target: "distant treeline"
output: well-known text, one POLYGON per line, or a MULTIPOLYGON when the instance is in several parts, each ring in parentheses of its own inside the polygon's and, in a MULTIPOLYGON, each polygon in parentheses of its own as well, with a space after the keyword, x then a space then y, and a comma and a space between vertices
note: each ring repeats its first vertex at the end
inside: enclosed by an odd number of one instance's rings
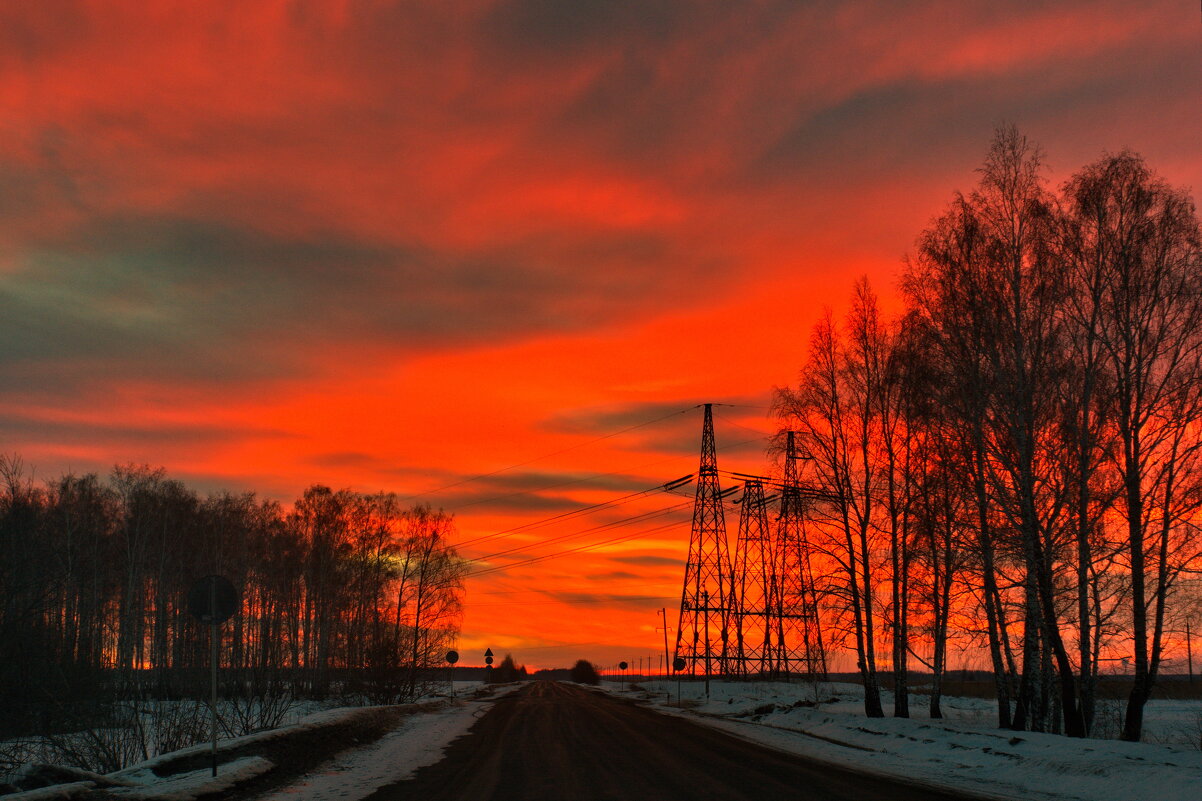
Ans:
POLYGON ((105 722, 117 706, 192 695, 208 681, 209 631, 185 610, 188 588, 209 573, 227 576, 241 592, 241 612, 220 628, 224 694, 250 697, 261 713, 266 700, 352 693, 376 702, 393 702, 418 695, 427 669, 438 666, 458 633, 464 564, 450 544, 451 517, 423 506, 407 507, 393 494, 367 495, 312 485, 290 509, 248 493, 201 496, 159 470, 137 467, 116 468, 109 478, 68 475, 38 486, 26 477, 18 458, 0 459, 0 736, 105 722))

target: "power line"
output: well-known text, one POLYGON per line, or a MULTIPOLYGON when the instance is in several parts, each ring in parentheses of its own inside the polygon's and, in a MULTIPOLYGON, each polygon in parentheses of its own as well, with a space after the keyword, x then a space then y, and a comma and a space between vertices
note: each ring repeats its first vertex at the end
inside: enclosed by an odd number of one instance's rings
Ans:
POLYGON ((401 496, 401 501, 431 495, 468 483, 493 476, 549 458, 565 453, 648 426, 687 412, 698 407, 694 406, 677 410, 663 416, 594 438, 590 440, 532 458, 528 460, 484 473, 465 478, 428 490, 405 496, 401 496))
POLYGON ((773 436, 775 432, 766 432, 756 429, 750 427, 740 423, 730 418, 715 412, 714 416, 728 423, 753 433, 759 434, 765 437, 769 437, 773 436))
POLYGON ((559 599, 543 601, 521 601, 490 603, 473 603, 471 608, 484 607, 510 606, 523 605, 548 605, 557 604, 580 605, 607 603, 622 603, 630 601, 659 601, 676 600, 676 596, 624 596, 616 598, 594 599, 559 599))
POLYGON ((611 500, 562 513, 494 533, 481 536, 456 544, 457 549, 494 539, 541 528, 554 523, 627 503, 637 498, 646 496, 660 491, 673 492, 680 487, 685 485, 694 477, 690 474, 665 483, 611 500))
POLYGON ((465 578, 473 578, 513 568, 541 562, 573 553, 586 552, 608 545, 631 540, 671 528, 678 525, 684 521, 673 521, 673 522, 610 539, 536 557, 499 566, 486 568, 466 574, 465 578))
POLYGON ((526 545, 520 545, 510 549, 478 557, 473 557, 467 560, 473 562, 482 562, 532 547, 538 547, 570 539, 603 530, 620 527, 658 517, 688 506, 688 502, 675 504, 663 509, 642 513, 616 521, 601 524, 576 532, 561 535, 526 545))
MULTIPOLYGON (((636 538, 645 534, 661 531, 678 524, 677 520, 663 525, 610 539, 540 555, 502 565, 488 567, 466 574, 466 577, 472 577, 517 566, 526 565, 572 553, 583 552, 605 545, 636 538)), ((645 522, 645 520, 628 519, 619 523, 601 528, 619 528, 637 522, 645 522)), ((656 516, 680 510, 684 505, 671 507, 656 514, 656 516)))

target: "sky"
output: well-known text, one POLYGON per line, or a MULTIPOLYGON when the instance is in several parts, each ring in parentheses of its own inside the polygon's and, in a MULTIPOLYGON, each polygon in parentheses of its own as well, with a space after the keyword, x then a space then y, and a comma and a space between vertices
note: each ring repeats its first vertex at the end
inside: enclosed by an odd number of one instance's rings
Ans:
POLYGON ((654 657, 662 652, 661 607, 674 628, 689 532, 688 494, 650 493, 578 517, 548 518, 653 488, 697 469, 701 402, 721 402, 716 423, 720 467, 763 473, 772 389, 795 381, 811 328, 824 307, 841 308, 856 278, 866 274, 889 308, 902 261, 922 229, 958 191, 970 188, 997 125, 1013 124, 1044 147, 1053 185, 1104 153, 1132 147, 1175 186, 1202 187, 1202 14, 1196 2, 691 2, 596 0, 131 3, 21 0, 0 5, 0 453, 16 453, 42 478, 146 462, 201 490, 252 490, 287 503, 311 483, 395 493, 454 512, 464 554, 473 560, 461 641, 465 664, 479 664, 486 646, 533 666, 654 657), (590 550, 524 561, 584 545, 590 550))

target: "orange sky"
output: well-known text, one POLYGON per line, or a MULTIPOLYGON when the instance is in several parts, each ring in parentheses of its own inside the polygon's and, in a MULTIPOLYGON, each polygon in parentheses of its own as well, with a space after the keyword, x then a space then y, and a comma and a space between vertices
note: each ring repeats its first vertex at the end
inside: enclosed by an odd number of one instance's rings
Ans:
MULTIPOLYGON (((455 512, 463 541, 665 482, 696 469, 697 411, 599 442, 592 439, 708 400, 736 403, 716 421, 722 467, 765 470, 760 431, 772 387, 792 381, 818 310, 842 303, 855 276, 867 273, 884 295, 919 230, 959 188, 968 188, 996 124, 1012 121, 1046 148, 1054 182, 1104 151, 1134 147, 1174 184, 1202 186, 1202 26, 1195 3, 1058 2, 947 3, 601 1, 101 3, 39 1, 0 6, 0 451, 18 453, 44 477, 149 462, 201 489, 253 489, 287 502, 312 482, 413 495, 455 512), (431 494, 428 490, 525 462, 522 466, 431 494)), ((655 610, 666 605, 673 623, 688 532, 686 522, 601 550, 504 569, 470 580, 461 651, 472 664, 486 645, 538 666, 588 656, 604 663, 663 650, 655 610)), ((516 546, 522 559, 639 530, 630 527, 545 546, 539 541, 682 499, 657 496, 599 515, 465 548, 473 558, 516 546)))

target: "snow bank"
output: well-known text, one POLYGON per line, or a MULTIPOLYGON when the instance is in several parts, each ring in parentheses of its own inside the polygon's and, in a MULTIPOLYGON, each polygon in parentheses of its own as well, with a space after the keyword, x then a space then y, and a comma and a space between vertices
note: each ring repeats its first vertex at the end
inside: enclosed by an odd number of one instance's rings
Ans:
POLYGON ((150 767, 145 764, 122 772, 123 778, 141 786, 110 789, 105 792, 119 798, 132 799, 152 798, 156 801, 191 801, 200 796, 223 791, 272 770, 276 766, 270 760, 255 755, 220 764, 217 778, 212 776, 210 767, 164 777, 156 776, 150 767))
POLYGON ((87 792, 95 787, 95 783, 91 781, 81 781, 63 784, 0 796, 6 801, 57 801, 74 798, 87 792))
POLYGON ((400 726, 371 745, 341 755, 289 786, 263 797, 261 801, 294 801, 299 798, 308 801, 352 801, 366 797, 383 786, 409 778, 419 768, 439 761, 447 745, 466 732, 491 703, 460 700, 438 712, 407 717, 400 726))
MULTIPOLYGON (((1109 801, 1195 801, 1202 796, 1202 752, 1146 743, 1071 739, 1056 735, 1003 731, 989 726, 993 703, 979 699, 945 698, 945 719, 867 719, 862 713, 862 689, 855 685, 711 682, 710 698, 706 701, 702 682, 681 683, 686 711, 677 707, 676 681, 642 682, 640 691, 610 684, 608 690, 647 698, 670 714, 678 714, 772 748, 862 771, 993 797, 1084 801, 1105 798, 1109 801)), ((926 714, 917 697, 913 698, 914 712, 926 714)))
MULTIPOLYGON (((381 707, 339 707, 331 709, 324 709, 307 714, 298 723, 232 738, 218 739, 217 754, 222 754, 247 746, 289 737, 299 732, 350 722, 357 717, 377 714, 381 707)), ((163 766, 187 757, 211 753, 211 742, 208 741, 160 755, 108 775, 111 779, 122 780, 145 774, 155 768, 163 766)))

